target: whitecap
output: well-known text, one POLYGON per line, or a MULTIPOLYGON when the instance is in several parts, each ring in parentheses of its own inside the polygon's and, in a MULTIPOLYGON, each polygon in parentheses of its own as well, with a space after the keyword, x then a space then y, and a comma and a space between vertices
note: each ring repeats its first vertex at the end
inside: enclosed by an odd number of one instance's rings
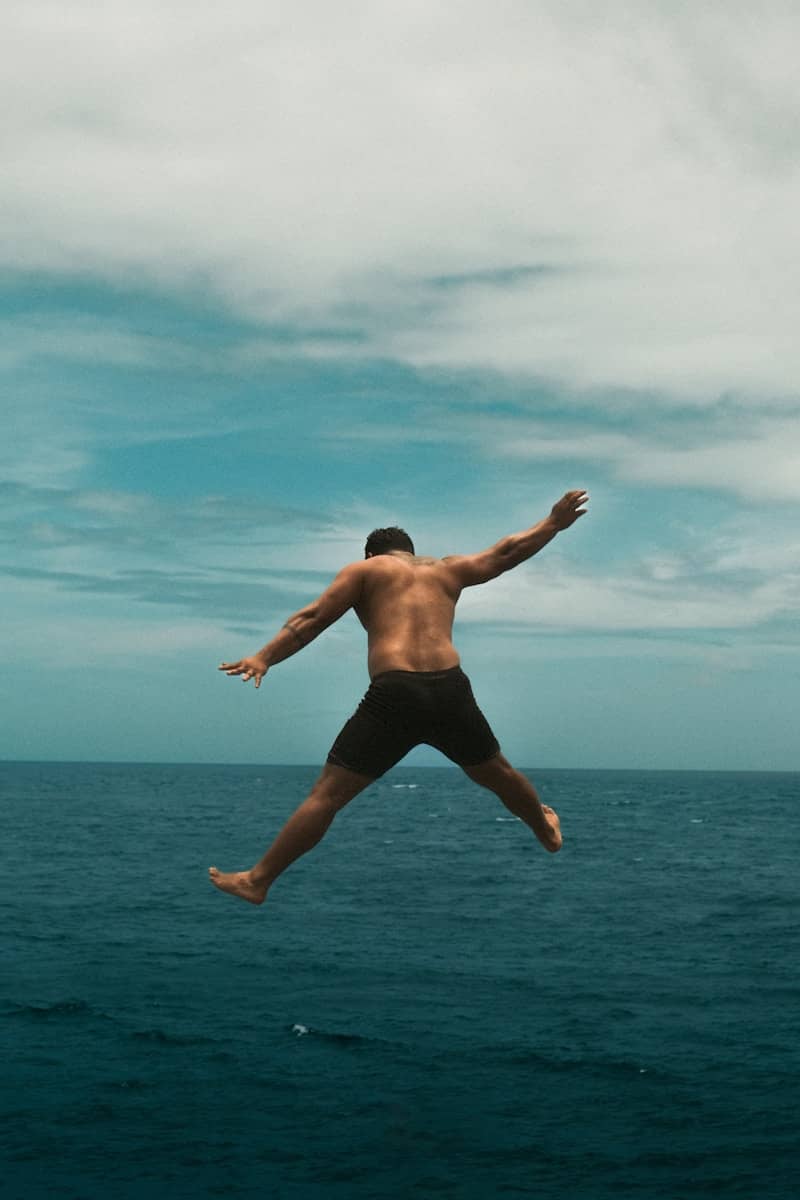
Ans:
POLYGON ((292 1024, 291 1030, 298 1037, 305 1035, 310 1033, 310 1029, 304 1025, 298 1023, 292 1024))

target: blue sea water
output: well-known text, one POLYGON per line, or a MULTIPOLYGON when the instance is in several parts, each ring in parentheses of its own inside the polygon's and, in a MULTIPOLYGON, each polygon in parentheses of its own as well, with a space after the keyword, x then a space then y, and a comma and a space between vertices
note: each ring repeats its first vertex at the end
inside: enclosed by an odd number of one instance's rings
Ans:
POLYGON ((729 1197, 781 1200, 799 1195, 800 1019, 797 774, 533 771, 542 798, 561 814, 566 845, 556 857, 542 851, 526 827, 454 769, 398 768, 342 811, 322 844, 287 871, 258 910, 217 892, 206 880, 208 863, 229 869, 251 865, 315 778, 313 768, 0 763, 3 834, 3 1185, 7 1200, 254 1196, 291 1200, 536 1196, 543 1200, 729 1197))

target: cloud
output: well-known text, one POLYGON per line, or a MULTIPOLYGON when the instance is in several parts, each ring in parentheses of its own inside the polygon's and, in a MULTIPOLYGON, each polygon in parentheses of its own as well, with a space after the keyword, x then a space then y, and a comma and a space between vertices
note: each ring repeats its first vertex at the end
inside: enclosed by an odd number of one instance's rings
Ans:
MULTIPOLYGON (((737 2, 711 9, 660 3, 592 5, 521 0, 464 4, 457 23, 444 3, 356 4, 335 10, 320 0, 297 7, 241 0, 224 14, 212 4, 92 3, 12 5, 6 17, 2 103, 7 122, 3 262, 8 270, 75 273, 170 290, 203 290, 256 321, 327 332, 297 343, 307 355, 381 354, 415 365, 531 373, 575 386, 625 386, 701 402, 731 389, 757 403, 773 394, 795 394, 800 357, 793 316, 799 269, 790 253, 799 198, 795 131, 800 93, 793 52, 799 26, 796 7, 776 2, 766 15, 737 2)), ((135 358, 142 346, 121 339, 107 352, 135 358)))
MULTIPOLYGON (((80 653, 92 661, 100 651, 92 620, 107 632, 118 621, 122 633, 114 658, 124 658, 122 646, 133 652, 142 638, 169 645, 178 612, 191 629, 175 646, 201 645, 210 628, 219 643, 219 631, 248 632, 255 641, 278 629, 286 617, 318 595, 351 555, 355 534, 341 514, 268 503, 254 496, 196 496, 189 503, 148 493, 103 489, 41 487, 8 482, 0 485, 4 516, 0 521, 0 571, 7 600, 5 631, 8 657, 46 644, 46 630, 57 625, 62 642, 81 644, 80 653)), ((349 621, 331 635, 337 639, 351 637, 349 621)), ((61 664, 75 661, 75 652, 53 653, 61 664)))
POLYGON ((137 333, 108 321, 91 318, 52 314, 44 317, 7 321, 0 332, 0 371, 49 360, 129 367, 168 368, 191 365, 195 369, 202 364, 200 351, 181 346, 177 341, 137 333))
POLYGON ((501 374, 519 375, 532 372, 573 388, 597 387, 654 390, 660 402, 706 404, 729 390, 753 403, 789 392, 796 397, 800 355, 791 325, 791 296, 800 282, 792 268, 778 268, 771 274, 772 287, 760 288, 734 253, 684 262, 635 261, 622 247, 612 262, 593 263, 504 287, 483 283, 468 284, 447 294, 425 324, 403 325, 375 337, 380 352, 419 367, 491 369, 501 374))
POLYGON ((800 404, 774 405, 771 411, 754 411, 746 404, 724 397, 714 406, 664 411, 642 393, 568 392, 539 382, 528 387, 520 380, 514 392, 499 393, 503 411, 492 411, 491 404, 471 404, 466 378, 464 399, 456 408, 432 396, 415 421, 402 425, 376 416, 370 424, 335 430, 328 436, 346 446, 362 443, 379 445, 402 439, 408 446, 447 446, 498 463, 525 462, 562 465, 569 472, 580 471, 594 478, 676 492, 685 489, 731 496, 752 506, 796 505, 800 499, 800 404))
POLYGON ((303 584, 286 578, 272 579, 268 569, 258 581, 238 579, 235 572, 209 571, 205 574, 178 569, 168 570, 108 570, 103 574, 25 567, 0 566, 0 575, 28 583, 45 585, 51 590, 76 593, 86 596, 115 596, 136 604, 170 606, 201 617, 221 620, 254 621, 263 620, 266 614, 298 608, 310 598, 308 583, 303 584))
POLYGON ((662 488, 690 488, 734 494, 747 501, 761 504, 800 503, 800 414, 767 419, 743 416, 726 431, 718 420, 692 433, 697 440, 693 445, 686 427, 629 433, 596 431, 576 432, 541 426, 527 435, 519 428, 512 438, 499 432, 491 444, 491 452, 507 457, 527 458, 532 461, 557 460, 606 465, 613 477, 626 482, 662 488))
POLYGON ((342 519, 333 514, 271 503, 254 496, 196 495, 189 502, 144 492, 46 487, 7 482, 0 484, 0 497, 5 501, 5 515, 0 524, 0 540, 35 550, 50 551, 80 547, 86 556, 94 546, 103 555, 112 546, 119 553, 144 553, 156 559, 166 555, 179 565, 191 561, 194 554, 201 561, 212 546, 224 554, 242 547, 258 551, 262 562, 264 547, 281 547, 296 540, 301 533, 320 540, 339 533, 342 519))
POLYGON ((778 577, 752 578, 744 585, 739 577, 713 577, 707 574, 692 575, 672 569, 666 573, 655 565, 648 577, 630 567, 610 573, 583 570, 552 563, 538 571, 512 574, 478 591, 464 595, 459 611, 461 620, 506 628, 561 632, 569 630, 620 633, 657 633, 661 631, 716 631, 750 629, 793 615, 800 601, 800 572, 778 577))
MULTIPOLYGON (((202 620, 255 624, 285 616, 318 594, 345 560, 346 531, 334 518, 233 499, 205 498, 186 511, 166 501, 135 494, 5 486, 4 497, 14 499, 16 513, 0 530, 3 543, 14 543, 22 510, 27 510, 24 561, 6 562, 0 573, 36 594, 83 597, 88 604, 101 597, 115 598, 126 606, 173 607, 202 620), (256 567, 251 552, 258 536, 263 538, 256 567), (268 531, 270 521, 281 527, 273 539, 268 531)), ((629 555, 612 567, 575 566, 558 545, 540 561, 463 595, 459 611, 460 623, 499 633, 525 629, 633 634, 685 631, 751 630, 790 620, 800 603, 800 571, 797 567, 798 544, 777 521, 771 542, 753 519, 738 518, 710 535, 706 530, 693 547, 691 531, 686 531, 687 550, 672 540, 669 546, 629 555)), ((449 519, 449 537, 469 539, 459 522, 449 519)))

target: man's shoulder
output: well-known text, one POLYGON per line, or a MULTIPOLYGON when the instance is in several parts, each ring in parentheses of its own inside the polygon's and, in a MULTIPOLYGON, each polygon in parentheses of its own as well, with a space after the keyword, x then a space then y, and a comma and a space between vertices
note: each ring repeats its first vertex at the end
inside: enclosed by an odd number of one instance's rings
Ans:
POLYGON ((362 563, 368 570, 377 572, 383 570, 396 571, 411 568, 442 565, 446 560, 430 556, 416 555, 404 553, 389 553, 374 556, 362 563))
POLYGON ((446 558, 396 553, 398 554, 380 554, 348 565, 343 571, 357 573, 364 577, 380 578, 382 576, 395 576, 402 573, 420 568, 438 568, 447 573, 451 565, 457 561, 457 557, 451 556, 446 558))
POLYGON ((351 571, 363 580, 378 582, 383 581, 389 582, 413 574, 426 574, 430 568, 441 567, 445 560, 432 557, 407 554, 380 554, 350 565, 344 570, 351 571))

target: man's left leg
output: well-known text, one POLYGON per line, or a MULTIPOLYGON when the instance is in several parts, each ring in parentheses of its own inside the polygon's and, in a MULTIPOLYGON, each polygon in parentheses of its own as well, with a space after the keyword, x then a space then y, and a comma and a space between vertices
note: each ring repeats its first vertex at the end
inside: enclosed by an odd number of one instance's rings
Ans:
POLYGON ((528 779, 512 767, 503 754, 499 753, 485 762, 473 767, 461 766, 472 780, 495 793, 508 809, 528 825, 541 843, 552 854, 561 848, 562 840, 558 816, 552 808, 541 803, 535 789, 528 779))
POLYGON ((353 798, 373 782, 373 778, 327 762, 309 795, 288 820, 260 861, 250 871, 221 873, 214 866, 209 869, 210 881, 221 890, 238 896, 256 905, 263 903, 269 888, 277 877, 300 856, 310 850, 321 840, 337 813, 353 798))

